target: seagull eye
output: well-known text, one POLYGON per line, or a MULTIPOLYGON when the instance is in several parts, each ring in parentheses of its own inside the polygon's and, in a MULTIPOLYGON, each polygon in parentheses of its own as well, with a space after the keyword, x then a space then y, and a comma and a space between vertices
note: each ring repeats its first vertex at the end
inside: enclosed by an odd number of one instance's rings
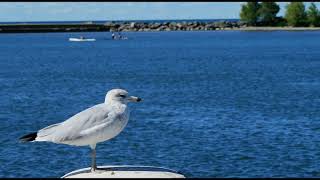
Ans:
POLYGON ((125 98, 127 96, 125 95, 119 95, 120 97, 125 98))

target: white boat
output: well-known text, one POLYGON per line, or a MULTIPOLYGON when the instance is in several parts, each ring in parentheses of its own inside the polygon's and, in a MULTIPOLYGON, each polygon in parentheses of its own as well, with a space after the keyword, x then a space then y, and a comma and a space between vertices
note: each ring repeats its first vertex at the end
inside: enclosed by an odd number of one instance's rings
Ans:
POLYGON ((186 178, 185 176, 180 173, 170 169, 160 167, 146 166, 130 166, 126 165, 128 166, 99 166, 97 171, 99 172, 95 173, 91 173, 90 168, 85 168, 74 171, 71 172, 61 177, 62 178, 186 178))
POLYGON ((78 42, 87 41, 96 41, 96 39, 90 38, 92 39, 82 38, 69 38, 69 41, 74 41, 78 42))

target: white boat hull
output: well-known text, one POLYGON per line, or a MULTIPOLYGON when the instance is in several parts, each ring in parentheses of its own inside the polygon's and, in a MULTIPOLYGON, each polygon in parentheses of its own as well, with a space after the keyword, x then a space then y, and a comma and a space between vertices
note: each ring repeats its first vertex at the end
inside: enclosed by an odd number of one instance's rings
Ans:
POLYGON ((74 38, 69 38, 69 41, 81 42, 88 41, 96 41, 96 39, 88 39, 74 38))
POLYGON ((62 177, 60 178, 186 178, 185 176, 175 171, 165 168, 149 166, 99 166, 97 172, 92 173, 91 171, 90 173, 90 168, 85 168, 70 172, 62 177))

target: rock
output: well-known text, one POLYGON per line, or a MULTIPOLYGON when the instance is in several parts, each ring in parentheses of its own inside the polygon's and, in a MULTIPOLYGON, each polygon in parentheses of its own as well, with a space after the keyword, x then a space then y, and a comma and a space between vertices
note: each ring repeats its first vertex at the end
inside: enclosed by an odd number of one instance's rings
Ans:
POLYGON ((153 23, 155 24, 151 24, 148 26, 152 29, 156 29, 160 27, 162 25, 159 23, 153 23))
POLYGON ((240 27, 247 27, 247 23, 242 21, 237 21, 237 25, 240 27))
POLYGON ((143 28, 148 28, 149 27, 148 24, 144 23, 140 23, 142 24, 137 24, 138 28, 145 29, 143 28))
POLYGON ((208 29, 215 29, 216 27, 217 26, 213 23, 209 23, 211 24, 206 24, 204 27, 208 29))
POLYGON ((160 29, 160 31, 164 31, 168 28, 165 26, 161 26, 160 29))
POLYGON ((131 22, 130 25, 131 29, 132 28, 136 27, 136 23, 135 22, 131 22))
POLYGON ((163 25, 168 26, 169 24, 169 22, 164 22, 163 25))
POLYGON ((175 22, 171 22, 169 25, 169 27, 174 27, 178 24, 175 22))
POLYGON ((225 27, 225 25, 224 21, 216 21, 218 22, 214 22, 214 24, 215 26, 220 28, 225 27))

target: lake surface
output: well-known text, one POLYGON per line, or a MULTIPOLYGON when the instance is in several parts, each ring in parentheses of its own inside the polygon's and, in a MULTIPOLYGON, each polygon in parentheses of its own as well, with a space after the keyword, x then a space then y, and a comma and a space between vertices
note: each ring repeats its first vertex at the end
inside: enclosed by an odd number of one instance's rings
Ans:
POLYGON ((41 33, 19 34, 0 34, 0 143, 0 177, 60 177, 71 171, 91 166, 90 148, 40 142, 23 144, 18 142, 19 137, 52 124, 61 122, 84 109, 103 102, 106 92, 111 89, 120 87, 128 90, 131 94, 142 98, 143 102, 131 104, 131 115, 128 125, 120 135, 111 140, 97 145, 97 165, 145 165, 167 167, 181 172, 188 177, 320 177, 320 45, 320 31, 295 32, 277 31, 267 32, 207 31, 205 32, 133 32, 123 33, 129 40, 113 41, 110 33, 41 33), (80 37, 96 38, 97 42, 68 42, 69 37, 80 37))

